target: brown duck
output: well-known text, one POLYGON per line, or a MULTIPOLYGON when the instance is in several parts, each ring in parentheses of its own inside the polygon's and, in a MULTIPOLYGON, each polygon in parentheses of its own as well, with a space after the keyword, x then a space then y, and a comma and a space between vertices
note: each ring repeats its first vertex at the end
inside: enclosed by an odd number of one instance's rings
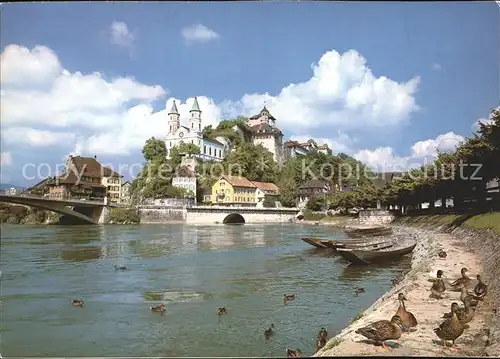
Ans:
POLYGON ((166 308, 164 304, 163 303, 157 306, 154 306, 150 307, 150 310, 153 312, 158 312, 162 313, 166 311, 166 308))
POLYGON ((296 297, 295 294, 289 295, 284 294, 284 303, 285 305, 288 301, 292 301, 295 300, 296 297))
POLYGON ((358 329, 355 333, 362 335, 367 338, 371 340, 375 341, 375 344, 381 344, 384 349, 390 349, 385 343, 385 341, 390 340, 396 340, 401 337, 404 325, 401 318, 397 315, 392 317, 391 321, 385 320, 381 320, 373 323, 369 325, 358 329))
MULTIPOLYGON (((475 308, 472 307, 470 303, 470 298, 466 298, 464 302, 464 308, 456 307, 455 313, 459 321, 463 324, 469 323, 473 318, 474 316, 475 308)), ((451 318, 452 314, 451 312, 449 313, 445 313, 442 318, 451 318)))
POLYGON ((454 281, 451 285, 454 289, 459 289, 461 284, 463 284, 467 287, 470 284, 471 280, 466 274, 467 271, 468 273, 468 269, 465 267, 464 266, 461 270, 461 275, 462 277, 454 281))
POLYGON ((464 284, 461 284, 460 287, 461 291, 460 300, 465 303, 466 300, 469 300, 470 305, 474 307, 475 307, 478 305, 478 301, 476 297, 475 299, 475 296, 468 293, 467 289, 464 284))
POLYGON ((325 346, 327 341, 326 337, 323 337, 321 334, 317 336, 316 343, 316 352, 320 350, 325 346))
POLYGON ((478 273, 477 278, 478 282, 475 287, 474 290, 475 295, 481 300, 484 298, 487 293, 488 287, 484 282, 483 283, 481 277, 478 273))
POLYGON ((76 299, 72 300, 72 305, 76 307, 83 307, 84 305, 84 301, 79 299, 76 299))
POLYGON ((418 325, 418 323, 414 315, 410 312, 406 310, 405 303, 403 302, 407 301, 407 299, 402 292, 398 294, 398 299, 400 304, 398 309, 395 315, 399 317, 402 321, 404 325, 405 329, 404 331, 409 331, 409 329, 418 325))
POLYGON ((219 315, 220 317, 220 315, 224 315, 227 314, 227 309, 224 307, 219 307, 216 312, 218 316, 219 315))
POLYGON ((431 290, 431 296, 437 299, 442 299, 442 294, 446 291, 446 287, 443 278, 442 280, 443 271, 438 269, 437 274, 437 279, 436 279, 431 287, 430 292, 431 290))
POLYGON ((434 329, 434 331, 439 338, 443 340, 443 346, 447 347, 446 346, 446 341, 452 341, 452 348, 456 349, 455 340, 458 339, 463 333, 465 328, 463 324, 459 320, 456 314, 456 310, 458 309, 458 304, 454 301, 451 306, 451 318, 447 319, 441 323, 439 327, 434 329))
POLYGON ((295 358, 300 357, 302 353, 300 349, 293 350, 289 349, 286 349, 288 359, 289 358, 295 358))
POLYGON ((323 327, 322 327, 319 332, 318 335, 319 336, 324 337, 326 340, 328 336, 328 334, 327 330, 323 327))

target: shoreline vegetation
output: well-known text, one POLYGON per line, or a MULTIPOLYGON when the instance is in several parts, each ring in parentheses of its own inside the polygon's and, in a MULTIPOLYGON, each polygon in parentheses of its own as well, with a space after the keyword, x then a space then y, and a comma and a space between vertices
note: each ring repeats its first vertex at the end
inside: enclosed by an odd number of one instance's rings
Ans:
POLYGON ((312 356, 353 356, 376 355, 419 356, 491 356, 498 357, 500 353, 500 320, 497 313, 500 309, 500 303, 494 300, 500 295, 500 284, 498 280, 500 273, 500 211, 476 215, 413 215, 399 217, 392 224, 413 232, 418 237, 418 243, 413 253, 411 270, 405 274, 403 280, 378 299, 374 304, 356 316, 350 325, 328 341, 325 347, 312 356), (460 301, 460 292, 446 291, 443 299, 439 300, 429 298, 430 280, 434 278, 438 269, 443 270, 445 282, 449 283, 460 277, 461 267, 468 267, 471 279, 479 274, 489 286, 488 295, 480 304, 469 327, 457 341, 458 350, 452 350, 443 347, 433 330, 443 321, 443 314, 449 312, 451 303, 460 301), (400 339, 391 343, 395 343, 393 350, 389 351, 364 342, 365 338, 354 332, 359 328, 382 319, 389 320, 398 310, 398 295, 401 291, 408 298, 407 307, 416 317, 419 323, 415 332, 404 333, 400 339), (446 251, 448 255, 445 259, 439 258, 438 253, 442 250, 446 251))

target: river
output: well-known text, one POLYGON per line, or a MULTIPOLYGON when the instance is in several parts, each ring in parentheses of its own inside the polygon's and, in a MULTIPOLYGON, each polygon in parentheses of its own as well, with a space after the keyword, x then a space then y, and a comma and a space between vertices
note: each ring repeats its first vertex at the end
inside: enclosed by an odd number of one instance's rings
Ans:
POLYGON ((323 325, 331 336, 343 329, 359 312, 369 306, 392 286, 390 281, 401 268, 409 267, 409 258, 393 266, 352 268, 339 256, 330 257, 300 240, 305 235, 345 237, 344 233, 331 227, 294 224, 189 226, 181 224, 165 225, 107 226, 48 226, 2 225, 1 262, 2 297, 1 354, 6 357, 49 356, 284 356, 286 348, 300 348, 306 356, 314 352, 316 334, 323 325), (150 311, 150 306, 165 302, 167 310, 164 315, 150 311), (272 322, 276 328, 276 334, 267 341, 262 333, 272 322), (296 294, 297 299, 284 306, 283 294, 296 294), (71 305, 72 299, 83 299, 86 305, 80 309, 71 305), (357 286, 366 288, 366 293, 356 298, 353 290, 357 286), (216 308, 226 306, 228 314, 220 317, 216 315, 216 308), (116 271, 114 265, 124 265, 128 270, 116 271))

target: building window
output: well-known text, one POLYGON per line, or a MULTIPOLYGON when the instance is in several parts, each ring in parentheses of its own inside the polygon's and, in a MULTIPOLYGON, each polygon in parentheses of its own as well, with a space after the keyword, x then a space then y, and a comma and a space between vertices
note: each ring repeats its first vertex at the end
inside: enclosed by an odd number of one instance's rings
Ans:
POLYGON ((203 154, 206 154, 206 145, 204 145, 203 148, 203 154))
POLYGON ((209 147, 209 155, 212 155, 212 149, 213 148, 209 147))

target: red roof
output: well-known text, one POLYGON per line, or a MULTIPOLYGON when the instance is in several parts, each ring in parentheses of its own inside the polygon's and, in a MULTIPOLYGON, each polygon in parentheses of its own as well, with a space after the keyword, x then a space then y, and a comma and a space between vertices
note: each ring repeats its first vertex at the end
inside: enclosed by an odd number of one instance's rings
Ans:
POLYGON ((69 158, 73 164, 76 168, 77 172, 89 177, 100 177, 98 178, 107 177, 122 177, 120 174, 107 167, 102 166, 95 157, 89 157, 73 156, 69 158))

